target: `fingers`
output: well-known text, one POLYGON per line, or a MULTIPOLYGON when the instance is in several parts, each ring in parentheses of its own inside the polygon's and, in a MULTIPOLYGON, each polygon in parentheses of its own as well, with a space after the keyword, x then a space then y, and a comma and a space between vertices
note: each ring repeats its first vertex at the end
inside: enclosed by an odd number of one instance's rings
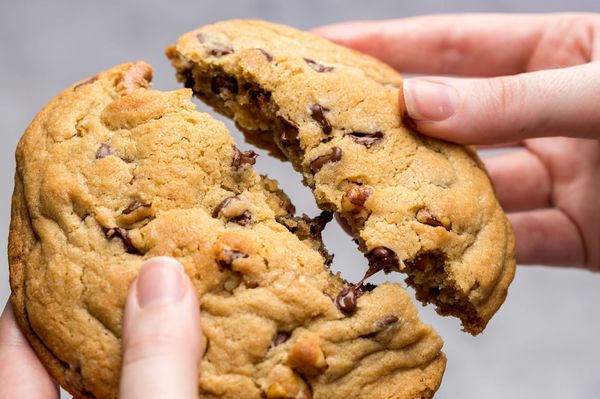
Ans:
POLYGON ((407 72, 477 76, 496 76, 523 72, 551 17, 547 16, 489 14, 465 14, 463 15, 443 15, 416 17, 398 20, 365 22, 351 22, 317 28, 314 32, 338 43, 369 54, 384 61, 402 72, 407 72))
POLYGON ((522 140, 528 138, 547 136, 564 136, 590 138, 600 138, 600 113, 596 111, 600 100, 600 61, 573 67, 542 71, 504 77, 487 79, 420 78, 406 79, 400 93, 401 112, 408 125, 412 124, 421 132, 431 136, 465 144, 495 144, 522 140))
POLYGON ((123 363, 119 398, 127 399, 157 399, 161 398, 196 399, 198 395, 198 365, 204 346, 204 339, 201 332, 199 307, 193 286, 180 264, 171 258, 157 257, 149 260, 143 265, 137 278, 132 284, 129 291, 125 309, 123 339, 123 363))
POLYGON ((600 58, 600 17, 595 14, 570 14, 523 15, 507 14, 462 14, 423 16, 397 20, 345 23, 317 28, 314 32, 341 44, 375 56, 403 72, 473 76, 495 76, 515 74, 527 71, 576 65, 600 58))
POLYGON ((36 356, 25 337, 16 324, 10 301, 6 306, 0 319, 0 398, 30 398, 59 399, 59 394, 58 388, 36 356))
POLYGON ((519 150, 514 152, 507 153, 483 159, 487 170, 493 182, 497 197, 504 210, 508 212, 512 212, 550 207, 551 203, 551 191, 552 187, 551 180, 548 170, 539 158, 527 150, 519 150))
POLYGON ((509 214, 508 216, 512 224, 517 243, 517 263, 522 264, 537 264, 562 266, 567 265, 574 265, 583 266, 585 262, 585 251, 582 238, 575 224, 559 209, 545 209, 534 211, 509 214))

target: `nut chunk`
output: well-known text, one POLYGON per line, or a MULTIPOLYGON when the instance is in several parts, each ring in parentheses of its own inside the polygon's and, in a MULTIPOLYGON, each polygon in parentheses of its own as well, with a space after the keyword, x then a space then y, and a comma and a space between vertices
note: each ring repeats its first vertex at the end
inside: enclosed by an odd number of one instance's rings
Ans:
POLYGON ((288 353, 288 364, 294 369, 305 375, 313 375, 317 373, 326 366, 325 358, 320 345, 320 339, 316 334, 311 334, 299 338, 292 346, 288 353))

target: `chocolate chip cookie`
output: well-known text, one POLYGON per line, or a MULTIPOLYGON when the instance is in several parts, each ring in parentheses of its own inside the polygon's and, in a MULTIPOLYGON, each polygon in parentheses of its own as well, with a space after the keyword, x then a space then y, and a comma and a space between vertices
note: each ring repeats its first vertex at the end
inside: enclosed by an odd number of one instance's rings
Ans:
MULTIPOLYGON (((157 255, 175 256, 184 266, 198 293, 207 343, 199 378, 199 398, 429 398, 440 384, 445 364, 441 337, 421 322, 406 290, 395 284, 350 286, 327 269, 328 256, 320 243, 320 230, 331 215, 326 213, 315 220, 293 216, 293 207, 274 181, 258 175, 251 169, 257 154, 239 150, 223 124, 194 109, 189 88, 165 93, 148 88, 153 71, 146 63, 140 62, 116 67, 70 87, 51 101, 34 119, 18 145, 9 245, 12 303, 19 324, 51 375, 77 398, 117 398, 119 378, 123 308, 127 290, 144 260, 157 255)), ((230 49, 213 45, 210 50, 215 57, 227 55, 230 49)), ((331 168, 324 162, 321 174, 331 168)))
POLYGON ((511 227, 496 199, 491 183, 477 155, 469 148, 421 136, 402 124, 398 101, 401 76, 383 63, 310 34, 268 22, 232 20, 203 27, 181 36, 177 45, 168 47, 167 54, 177 71, 177 77, 201 99, 235 121, 250 142, 269 150, 275 155, 290 160, 313 191, 319 206, 324 210, 338 212, 349 224, 370 265, 369 274, 377 270, 405 272, 420 301, 436 303, 438 313, 459 316, 465 330, 473 334, 480 333, 503 302, 515 272, 514 239, 511 227))

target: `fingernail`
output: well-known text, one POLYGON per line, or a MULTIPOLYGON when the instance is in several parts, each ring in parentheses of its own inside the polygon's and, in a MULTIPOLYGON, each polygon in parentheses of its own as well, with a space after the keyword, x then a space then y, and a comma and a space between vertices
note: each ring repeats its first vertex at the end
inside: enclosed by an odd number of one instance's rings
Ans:
POLYGON ((458 102, 458 96, 455 88, 445 84, 418 79, 408 79, 403 82, 403 91, 406 110, 411 118, 420 121, 442 121, 451 117, 455 112, 456 106, 458 102))
POLYGON ((142 308, 153 305, 163 305, 176 303, 183 297, 186 287, 183 274, 183 268, 181 264, 174 259, 167 257, 154 257, 143 264, 137 278, 137 297, 139 305, 142 308))

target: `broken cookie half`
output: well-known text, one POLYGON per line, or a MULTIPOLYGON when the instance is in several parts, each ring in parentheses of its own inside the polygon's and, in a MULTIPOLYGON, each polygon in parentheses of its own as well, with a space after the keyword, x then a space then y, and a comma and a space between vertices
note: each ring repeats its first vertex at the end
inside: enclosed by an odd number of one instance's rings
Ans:
POLYGON ((407 280, 421 301, 436 304, 438 313, 459 316, 465 330, 473 334, 480 333, 503 302, 515 271, 514 239, 511 227, 497 200, 491 183, 477 155, 469 148, 421 136, 402 124, 398 104, 400 75, 388 66, 372 58, 339 46, 311 34, 280 25, 259 21, 232 20, 206 26, 181 36, 177 44, 168 48, 167 53, 177 71, 177 77, 202 100, 235 121, 250 142, 268 150, 276 156, 290 160, 312 190, 319 206, 326 211, 338 212, 350 225, 361 250, 369 260, 370 270, 399 271, 408 274, 407 280))
MULTIPOLYGON (((145 260, 156 255, 171 256, 180 261, 197 290, 207 348, 200 365, 199 398, 365 398, 430 398, 439 386, 446 363, 440 336, 419 320, 416 309, 404 288, 396 284, 357 288, 354 296, 347 296, 348 284, 327 269, 328 257, 319 238, 328 213, 315 220, 293 216, 293 206, 274 181, 257 175, 252 168, 256 154, 238 150, 224 124, 195 109, 189 88, 165 93, 148 88, 152 70, 146 63, 122 64, 73 86, 58 95, 33 120, 18 145, 9 244, 11 299, 18 323, 51 376, 77 398, 117 398, 119 382, 123 309, 128 288, 145 260)), ((216 57, 231 52, 226 43, 215 43, 209 51, 216 57)))

